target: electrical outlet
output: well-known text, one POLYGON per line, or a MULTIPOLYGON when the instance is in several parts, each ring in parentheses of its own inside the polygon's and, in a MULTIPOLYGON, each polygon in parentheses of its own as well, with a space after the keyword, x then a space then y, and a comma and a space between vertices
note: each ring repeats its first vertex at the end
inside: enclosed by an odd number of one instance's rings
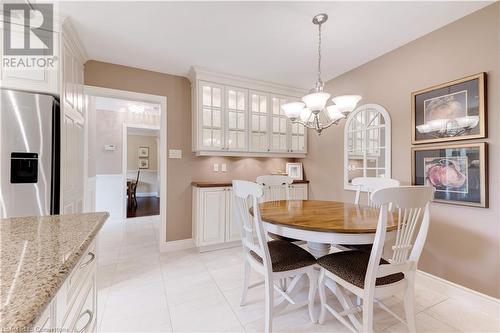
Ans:
POLYGON ((227 165, 226 163, 222 163, 221 166, 221 171, 223 172, 227 172, 227 165))
POLYGON ((218 172, 219 171, 219 167, 218 163, 214 163, 213 166, 213 170, 214 172, 218 172))

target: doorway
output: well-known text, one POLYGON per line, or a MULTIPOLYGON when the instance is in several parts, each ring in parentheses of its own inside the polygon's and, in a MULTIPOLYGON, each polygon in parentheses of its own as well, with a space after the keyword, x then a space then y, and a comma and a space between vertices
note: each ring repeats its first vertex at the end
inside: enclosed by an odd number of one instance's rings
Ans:
POLYGON ((89 211, 109 211, 110 219, 120 223, 130 219, 142 218, 151 216, 160 220, 159 233, 160 248, 166 241, 166 233, 167 159, 166 154, 159 154, 160 151, 167 151, 166 97, 90 86, 85 86, 87 106, 87 121, 85 153, 89 160, 85 165, 87 175, 85 205, 89 211), (133 192, 129 191, 134 183, 133 192), (133 200, 133 206, 128 204, 133 200))
POLYGON ((123 156, 124 176, 127 180, 127 190, 126 217, 131 218, 160 215, 160 195, 159 150, 160 127, 148 126, 128 125, 126 124, 124 128, 124 143, 123 156))

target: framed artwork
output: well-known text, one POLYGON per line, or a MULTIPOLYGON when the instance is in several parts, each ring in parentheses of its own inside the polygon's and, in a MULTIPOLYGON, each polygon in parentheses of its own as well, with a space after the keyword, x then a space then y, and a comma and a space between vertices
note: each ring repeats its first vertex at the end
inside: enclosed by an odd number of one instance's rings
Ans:
POLYGON ((470 139, 486 138, 487 132, 485 84, 486 74, 481 73, 418 91, 412 93, 412 144, 432 143, 470 139))
POLYGON ((149 160, 146 158, 139 158, 139 164, 138 162, 139 168, 140 169, 148 169, 149 167, 149 160))
POLYGON ((286 163, 286 172, 289 177, 295 180, 303 180, 303 170, 302 163, 286 163))
POLYGON ((470 206, 483 207, 488 207, 487 158, 487 143, 472 143, 470 144, 428 147, 416 147, 412 148, 412 185, 429 185, 435 188, 434 201, 438 202, 470 206))
POLYGON ((138 154, 138 156, 139 158, 144 157, 149 157, 149 147, 139 147, 138 154))

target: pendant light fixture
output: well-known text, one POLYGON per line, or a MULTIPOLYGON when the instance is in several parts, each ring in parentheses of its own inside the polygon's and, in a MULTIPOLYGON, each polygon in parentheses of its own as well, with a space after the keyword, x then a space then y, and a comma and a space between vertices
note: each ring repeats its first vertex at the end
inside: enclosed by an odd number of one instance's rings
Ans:
POLYGON ((318 76, 317 80, 309 94, 302 97, 302 102, 293 102, 282 105, 285 115, 294 123, 298 123, 308 128, 315 129, 319 136, 323 130, 335 124, 338 124, 340 120, 346 117, 348 113, 354 110, 357 104, 362 98, 358 95, 345 95, 332 98, 333 105, 326 106, 330 98, 330 94, 324 91, 324 84, 321 78, 321 50, 322 36, 321 31, 322 25, 328 20, 328 14, 322 13, 315 16, 312 21, 318 28, 318 62, 317 66, 318 76), (323 119, 327 120, 325 124, 320 118, 320 113, 324 113, 323 119))

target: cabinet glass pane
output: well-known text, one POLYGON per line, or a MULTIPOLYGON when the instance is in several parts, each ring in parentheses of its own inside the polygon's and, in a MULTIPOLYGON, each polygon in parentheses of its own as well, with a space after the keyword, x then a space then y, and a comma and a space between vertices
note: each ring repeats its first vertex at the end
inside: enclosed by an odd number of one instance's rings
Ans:
POLYGON ((237 132, 235 131, 229 131, 228 136, 229 134, 228 142, 228 146, 231 147, 237 147, 237 132))
POLYGON ((260 143, 260 133, 252 133, 251 136, 251 141, 252 147, 256 148, 257 149, 261 148, 260 143))
POLYGON ((213 96, 212 97, 213 101, 213 106, 216 107, 221 107, 221 89, 219 88, 213 88, 212 91, 213 96))
POLYGON ((238 92, 237 95, 237 109, 243 111, 245 110, 245 94, 242 92, 238 92))
POLYGON ((221 145, 221 131, 219 130, 213 130, 212 135, 212 145, 217 147, 221 145))
POLYGON ((238 120, 237 128, 241 130, 244 130, 245 128, 245 120, 244 113, 240 112, 237 115, 237 122, 238 120))
POLYGON ((280 112, 280 106, 279 99, 277 98, 273 98, 272 101, 272 113, 278 115, 280 112))
POLYGON ((212 145, 212 137, 211 139, 212 131, 209 129, 203 129, 202 134, 202 141, 204 146, 209 147, 212 145))
POLYGON ((260 99, 260 112, 263 113, 267 113, 267 98, 265 96, 261 96, 260 99))
POLYGON ((259 116, 257 115, 252 115, 252 130, 259 130, 259 116))
POLYGON ((228 127, 229 129, 233 129, 237 128, 237 116, 235 112, 228 111, 228 127))
POLYGON ((221 110, 217 109, 215 109, 212 111, 213 117, 213 121, 212 126, 215 127, 221 127, 221 110))
POLYGON ((279 131, 279 118, 273 117, 273 131, 274 133, 278 133, 279 131))
POLYGON ((267 129, 267 117, 265 116, 261 116, 260 119, 260 130, 262 131, 266 131, 267 129))
POLYGON ((245 132, 241 131, 239 131, 238 134, 238 148, 241 149, 245 148, 245 132))
POLYGON ((282 133, 286 133, 286 122, 287 120, 283 118, 280 118, 280 132, 282 133))
POLYGON ((236 91, 233 90, 229 90, 228 93, 228 108, 232 109, 236 109, 236 91))
POLYGON ((292 140, 291 145, 292 143, 292 149, 294 150, 298 150, 299 143, 298 142, 298 137, 296 136, 292 136, 292 140))
POLYGON ((203 106, 210 106, 212 105, 211 92, 211 88, 207 86, 203 86, 202 89, 202 93, 203 97, 202 100, 203 106))
POLYGON ((259 112, 259 96, 254 94, 252 94, 251 97, 252 101, 252 105, 251 110, 253 112, 259 112))
POLYGON ((286 134, 282 134, 281 136, 280 134, 280 149, 285 150, 287 148, 286 139, 286 134))
POLYGON ((208 127, 212 126, 212 121, 211 117, 212 113, 210 109, 208 108, 203 108, 203 114, 202 118, 203 118, 202 122, 204 127, 208 127))
POLYGON ((278 134, 273 134, 272 137, 272 145, 273 149, 280 149, 280 135, 278 134))
POLYGON ((305 150, 305 141, 304 136, 299 136, 298 139, 298 150, 305 150))

